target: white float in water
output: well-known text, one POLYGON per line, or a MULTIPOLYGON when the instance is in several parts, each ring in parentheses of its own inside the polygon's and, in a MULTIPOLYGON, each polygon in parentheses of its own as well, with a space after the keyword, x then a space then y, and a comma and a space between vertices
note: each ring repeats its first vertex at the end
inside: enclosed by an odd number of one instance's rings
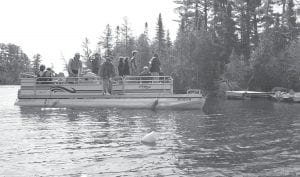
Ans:
POLYGON ((152 132, 144 136, 141 140, 142 143, 154 144, 156 141, 156 136, 157 136, 156 132, 152 131, 152 132))

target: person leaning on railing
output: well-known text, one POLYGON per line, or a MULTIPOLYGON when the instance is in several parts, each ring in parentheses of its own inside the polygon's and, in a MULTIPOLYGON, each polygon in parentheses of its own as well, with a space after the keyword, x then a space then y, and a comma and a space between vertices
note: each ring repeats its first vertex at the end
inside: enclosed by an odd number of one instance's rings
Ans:
POLYGON ((148 83, 150 82, 146 80, 151 80, 152 79, 151 76, 151 72, 150 72, 148 67, 146 65, 145 67, 144 65, 143 70, 139 75, 139 76, 143 76, 139 79, 142 80, 142 83, 148 83))
POLYGON ((69 61, 68 66, 69 77, 79 77, 80 72, 81 74, 82 68, 82 62, 80 60, 80 54, 78 53, 76 53, 73 59, 72 57, 69 61))

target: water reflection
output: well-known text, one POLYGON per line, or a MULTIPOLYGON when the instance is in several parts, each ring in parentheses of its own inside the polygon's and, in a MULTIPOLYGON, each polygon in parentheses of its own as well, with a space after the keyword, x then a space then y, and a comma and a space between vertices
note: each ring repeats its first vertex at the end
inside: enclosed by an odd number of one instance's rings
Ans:
MULTIPOLYGON (((299 147, 299 140, 296 144, 295 141, 299 135, 299 126, 295 128, 295 121, 299 121, 299 115, 295 114, 290 111, 284 111, 282 107, 277 105, 272 102, 259 100, 255 101, 208 100, 205 106, 206 116, 191 116, 188 120, 180 118, 176 119, 177 123, 177 134, 184 135, 179 153, 178 168, 186 169, 188 173, 204 170, 204 174, 207 174, 207 167, 212 167, 220 169, 218 175, 223 175, 230 176, 241 172, 246 174, 257 173, 265 174, 266 168, 271 169, 275 169, 284 165, 288 166, 289 162, 295 162, 300 159, 294 155, 299 153, 294 150, 299 147), (288 157, 287 152, 294 154, 288 157), (234 171, 228 170, 235 167, 234 171), (283 159, 282 154, 285 154, 283 159)), ((288 167, 285 171, 293 172, 288 167)), ((214 173, 209 175, 215 175, 215 170, 214 173)))

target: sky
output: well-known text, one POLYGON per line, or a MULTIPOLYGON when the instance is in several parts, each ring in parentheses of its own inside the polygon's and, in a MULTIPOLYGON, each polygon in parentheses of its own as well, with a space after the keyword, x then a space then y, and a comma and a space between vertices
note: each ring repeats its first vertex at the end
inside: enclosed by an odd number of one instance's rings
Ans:
POLYGON ((106 26, 109 23, 113 30, 117 25, 121 25, 125 16, 127 17, 132 30, 132 34, 136 37, 143 32, 145 22, 148 22, 150 39, 154 37, 158 14, 161 13, 165 30, 170 30, 171 39, 174 40, 179 25, 174 20, 178 19, 178 15, 174 11, 176 4, 171 0, 0 0, 1 6, 1 14, 0 43, 12 43, 21 47, 23 51, 30 59, 37 53, 41 54, 42 58, 42 63, 49 67, 53 66, 55 71, 59 72, 63 70, 63 63, 62 56, 67 60, 73 57, 76 52, 83 54, 81 46, 85 38, 89 39, 91 43, 90 47, 95 51, 96 45, 106 26))

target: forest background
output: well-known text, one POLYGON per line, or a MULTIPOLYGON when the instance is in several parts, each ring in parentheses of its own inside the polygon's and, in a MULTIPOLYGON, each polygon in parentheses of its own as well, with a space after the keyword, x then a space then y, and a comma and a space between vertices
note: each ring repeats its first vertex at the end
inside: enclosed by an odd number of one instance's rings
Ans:
MULTIPOLYGON (((113 28, 109 23, 99 38, 97 47, 93 50, 87 37, 82 43, 82 59, 86 69, 90 67, 95 53, 100 53, 104 56, 113 56, 115 66, 117 66, 119 56, 125 56, 130 57, 133 50, 138 50, 137 63, 140 70, 148 63, 154 53, 158 53, 164 74, 174 76, 174 90, 179 93, 191 88, 199 88, 209 94, 221 94, 226 90, 232 90, 243 89, 261 91, 270 91, 275 87, 282 87, 296 91, 300 91, 300 25, 297 19, 297 11, 300 15, 299 4, 298 0, 174 0, 177 6, 175 10, 178 15, 178 26, 176 38, 173 42, 170 37, 170 33, 164 25, 162 15, 157 13, 156 33, 154 39, 149 39, 147 21, 144 25, 144 32, 137 36, 133 35, 129 21, 125 16, 123 23, 113 28)), ((36 72, 41 62, 42 54, 38 53, 31 58, 22 51, 21 47, 14 44, 8 44, 0 43, 0 84, 19 84, 19 74, 23 72, 36 72)), ((66 59, 62 58, 66 63, 66 59)))

